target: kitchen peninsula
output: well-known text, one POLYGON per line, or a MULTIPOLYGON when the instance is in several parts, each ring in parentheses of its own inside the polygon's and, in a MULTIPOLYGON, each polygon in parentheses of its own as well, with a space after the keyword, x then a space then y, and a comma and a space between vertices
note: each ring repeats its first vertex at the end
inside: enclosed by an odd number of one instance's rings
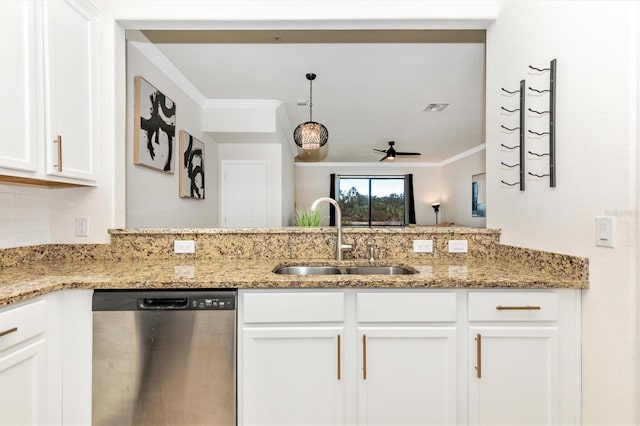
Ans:
POLYGON ((345 257, 345 264, 367 263, 366 244, 371 241, 376 247, 376 264, 401 263, 418 269, 418 274, 399 276, 288 276, 271 273, 276 266, 288 262, 331 262, 336 231, 331 228, 291 228, 266 229, 111 229, 112 243, 103 245, 47 245, 3 250, 0 265, 4 267, 0 281, 0 305, 10 304, 52 291, 68 288, 239 288, 363 288, 588 288, 588 260, 583 258, 514 247, 499 244, 499 230, 467 228, 410 227, 399 229, 349 229, 345 231, 345 240, 355 242, 355 249, 345 257), (173 240, 195 240, 195 254, 173 254, 173 240), (433 240, 433 253, 413 253, 412 240, 433 240), (468 253, 448 253, 447 246, 449 240, 468 240, 468 253))

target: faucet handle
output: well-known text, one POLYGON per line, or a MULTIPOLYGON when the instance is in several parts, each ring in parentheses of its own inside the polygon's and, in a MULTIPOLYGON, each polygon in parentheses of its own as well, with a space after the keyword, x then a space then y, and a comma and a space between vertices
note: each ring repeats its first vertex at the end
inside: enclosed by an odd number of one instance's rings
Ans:
POLYGON ((375 260, 375 244, 372 242, 374 241, 371 241, 367 243, 367 247, 369 252, 369 262, 374 262, 375 260))

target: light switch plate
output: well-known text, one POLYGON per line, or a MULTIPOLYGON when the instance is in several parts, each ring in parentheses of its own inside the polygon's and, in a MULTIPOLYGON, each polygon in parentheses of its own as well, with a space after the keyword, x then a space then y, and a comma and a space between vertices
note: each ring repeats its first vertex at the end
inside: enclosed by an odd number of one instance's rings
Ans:
POLYGON ((610 216, 596 216, 596 246, 607 247, 614 247, 615 228, 615 224, 614 217, 610 216))
POLYGON ((413 251, 417 253, 432 253, 433 251, 433 241, 431 240, 413 240, 413 251))
POLYGON ((468 241, 466 240, 449 240, 448 243, 448 249, 449 253, 467 253, 468 251, 468 241))
POLYGON ((195 244, 194 240, 174 240, 174 253, 190 254, 195 253, 195 244))

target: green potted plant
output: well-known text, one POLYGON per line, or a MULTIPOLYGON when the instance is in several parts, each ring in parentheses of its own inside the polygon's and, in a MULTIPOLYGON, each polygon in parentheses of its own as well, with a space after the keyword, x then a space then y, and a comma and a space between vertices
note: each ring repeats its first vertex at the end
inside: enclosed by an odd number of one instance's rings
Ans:
POLYGON ((321 221, 322 219, 320 215, 320 209, 313 210, 309 208, 307 209, 296 209, 296 222, 297 226, 308 227, 316 226, 320 226, 321 221))

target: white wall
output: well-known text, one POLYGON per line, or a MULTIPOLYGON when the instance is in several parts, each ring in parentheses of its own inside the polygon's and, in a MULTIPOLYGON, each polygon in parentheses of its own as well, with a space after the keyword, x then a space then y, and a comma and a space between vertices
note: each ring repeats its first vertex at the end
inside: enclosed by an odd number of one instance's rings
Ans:
MULTIPOLYGON (((446 164, 441 167, 441 201, 442 221, 452 222, 456 225, 475 227, 486 227, 486 218, 482 217, 472 217, 471 208, 471 184, 473 175, 485 172, 486 163, 485 154, 485 149, 455 161, 446 164)), ((491 206, 488 206, 488 214, 490 214, 491 206)))
POLYGON ((166 75, 158 66, 143 54, 139 47, 141 42, 127 42, 127 133, 126 156, 126 227, 185 227, 190 228, 218 226, 218 161, 217 144, 211 137, 202 132, 201 117, 201 106, 190 97, 183 88, 166 75), (134 100, 134 78, 138 74, 176 103, 176 137, 174 143, 174 160, 175 174, 170 174, 133 164, 133 122, 134 100), (179 130, 184 130, 205 144, 205 200, 179 197, 179 130))
MULTIPOLYGON (((355 175, 402 175, 412 173, 414 181, 414 193, 417 224, 435 224, 435 213, 430 204, 439 200, 441 179, 439 166, 424 167, 395 164, 396 165, 362 164, 342 165, 338 163, 325 164, 321 163, 296 163, 295 167, 296 195, 296 208, 309 208, 313 201, 320 197, 328 197, 330 193, 330 174, 355 175)), ((328 209, 324 204, 322 207, 325 211, 325 222, 328 223, 328 209)), ((443 220, 441 215, 439 220, 443 220)))
MULTIPOLYGON (((582 353, 583 372, 582 395, 583 424, 638 424, 638 180, 638 2, 531 2, 505 2, 499 17, 487 32, 487 144, 488 226, 502 229, 502 243, 588 257, 590 264, 590 288, 583 292, 582 353), (498 144, 513 142, 512 136, 500 132, 500 127, 508 118, 498 112, 510 99, 501 95, 501 87, 516 88, 520 79, 526 78, 528 87, 548 88, 548 74, 529 74, 528 64, 545 68, 553 57, 557 60, 557 188, 549 188, 547 179, 527 179, 525 192, 499 184, 508 174, 498 164, 506 159, 498 144), (616 245, 615 249, 595 247, 595 219, 596 215, 613 215, 616 221, 616 245)), ((527 95, 527 103, 533 108, 544 108, 545 98, 527 95)), ((546 166, 527 157, 528 170, 544 171, 546 166)), ((527 117, 528 128, 542 128, 544 120, 527 117)), ((528 148, 543 150, 545 144, 527 138, 528 148)))

